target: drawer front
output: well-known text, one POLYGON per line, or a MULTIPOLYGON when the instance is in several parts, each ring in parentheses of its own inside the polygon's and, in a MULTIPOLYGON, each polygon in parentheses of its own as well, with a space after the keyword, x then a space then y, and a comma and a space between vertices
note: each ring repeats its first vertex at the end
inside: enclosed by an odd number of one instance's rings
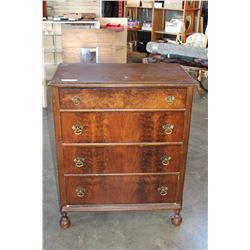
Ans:
POLYGON ((60 90, 60 104, 61 108, 66 109, 168 109, 185 108, 186 100, 186 89, 184 88, 179 89, 173 88, 130 88, 114 89, 110 88, 94 89, 76 89, 64 88, 60 90))
POLYGON ((63 149, 63 154, 64 174, 95 174, 118 173, 136 173, 179 172, 179 162, 181 155, 181 145, 172 145, 170 146, 104 146, 92 147, 94 146, 73 147, 65 146, 63 149))
POLYGON ((184 112, 96 112, 88 113, 90 112, 82 113, 61 112, 62 130, 62 134, 63 142, 93 142, 91 143, 97 142, 101 143, 108 142, 174 142, 182 141, 183 135, 184 112))
POLYGON ((176 194, 178 177, 177 175, 166 175, 164 176, 116 176, 94 177, 66 177, 66 194, 67 204, 122 204, 145 203, 175 202, 176 198, 176 194))

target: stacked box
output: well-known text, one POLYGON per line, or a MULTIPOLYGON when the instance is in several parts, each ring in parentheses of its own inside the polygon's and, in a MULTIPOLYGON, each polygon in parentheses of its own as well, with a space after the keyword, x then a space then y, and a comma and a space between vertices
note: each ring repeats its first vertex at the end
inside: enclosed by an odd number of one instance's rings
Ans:
POLYGON ((172 10, 182 10, 183 2, 182 0, 165 0, 164 3, 164 8, 172 10))
POLYGON ((140 0, 127 0, 127 6, 134 7, 139 7, 140 5, 140 0))
POLYGON ((146 8, 150 8, 153 7, 153 2, 155 1, 151 0, 142 0, 142 7, 146 8))

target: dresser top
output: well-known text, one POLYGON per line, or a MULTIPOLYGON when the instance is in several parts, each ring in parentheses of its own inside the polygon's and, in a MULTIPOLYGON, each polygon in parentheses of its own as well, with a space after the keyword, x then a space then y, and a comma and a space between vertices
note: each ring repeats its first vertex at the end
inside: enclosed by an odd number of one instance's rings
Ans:
POLYGON ((157 86, 190 86, 198 83, 178 64, 144 64, 140 63, 120 64, 112 63, 102 64, 93 64, 73 63, 67 64, 62 62, 58 67, 53 78, 50 83, 51 86, 66 87, 79 87, 83 86, 102 87, 106 85, 116 85, 146 86, 150 85, 157 86))

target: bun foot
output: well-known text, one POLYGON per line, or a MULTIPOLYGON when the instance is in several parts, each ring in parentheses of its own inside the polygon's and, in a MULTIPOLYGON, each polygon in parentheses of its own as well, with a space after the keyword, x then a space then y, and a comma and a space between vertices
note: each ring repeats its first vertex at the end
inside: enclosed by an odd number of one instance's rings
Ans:
POLYGON ((175 214, 171 219, 171 223, 176 226, 177 226, 181 225, 182 221, 182 218, 180 214, 180 211, 176 211, 175 214))
POLYGON ((71 223, 70 225, 70 221, 66 213, 63 213, 60 220, 60 226, 62 229, 66 229, 70 227, 71 223))

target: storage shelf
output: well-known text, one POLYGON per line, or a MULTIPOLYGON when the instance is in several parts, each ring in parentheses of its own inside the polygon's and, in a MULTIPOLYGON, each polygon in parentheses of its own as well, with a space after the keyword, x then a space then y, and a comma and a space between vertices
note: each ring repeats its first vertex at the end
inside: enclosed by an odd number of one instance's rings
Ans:
POLYGON ((186 9, 186 11, 193 11, 200 10, 200 8, 188 8, 190 9, 186 9))
POLYGON ((94 25, 100 22, 97 20, 96 20, 90 21, 92 20, 86 21, 60 21, 46 20, 48 21, 43 21, 43 23, 54 24, 75 24, 73 23, 80 24, 92 24, 94 25))
POLYGON ((142 32, 151 32, 149 33, 153 32, 148 30, 144 30, 138 29, 139 30, 133 29, 128 29, 128 31, 133 31, 137 32, 135 31, 142 32))
POLYGON ((126 8, 133 8, 146 9, 151 9, 154 7, 149 7, 135 6, 129 6, 125 5, 126 8))
POLYGON ((196 4, 189 4, 188 1, 184 1, 179 5, 166 5, 164 6, 160 5, 156 8, 154 4, 151 8, 145 8, 145 12, 146 11, 151 13, 141 13, 142 6, 131 6, 125 5, 124 14, 125 17, 129 17, 136 20, 147 19, 151 17, 152 27, 152 31, 145 31, 142 33, 144 31, 139 30, 130 30, 132 31, 139 31, 137 32, 128 32, 129 36, 128 37, 128 41, 132 41, 141 39, 145 39, 153 41, 157 41, 161 37, 166 36, 170 37, 172 36, 176 38, 179 35, 181 35, 181 40, 184 44, 188 35, 187 31, 181 32, 168 32, 175 29, 166 29, 167 33, 165 30, 166 21, 170 21, 172 19, 177 18, 183 20, 185 26, 187 25, 188 21, 186 17, 190 15, 190 24, 189 31, 193 33, 194 32, 198 32, 200 29, 200 21, 202 6, 202 0, 197 0, 196 4), (145 36, 145 38, 142 37, 145 36))
POLYGON ((163 30, 161 31, 155 31, 155 33, 162 34, 175 35, 182 34, 180 33, 176 33, 166 32, 163 30))
POLYGON ((175 9, 161 8, 153 8, 156 10, 161 10, 174 11, 182 11, 182 12, 185 10, 181 9, 175 9))

